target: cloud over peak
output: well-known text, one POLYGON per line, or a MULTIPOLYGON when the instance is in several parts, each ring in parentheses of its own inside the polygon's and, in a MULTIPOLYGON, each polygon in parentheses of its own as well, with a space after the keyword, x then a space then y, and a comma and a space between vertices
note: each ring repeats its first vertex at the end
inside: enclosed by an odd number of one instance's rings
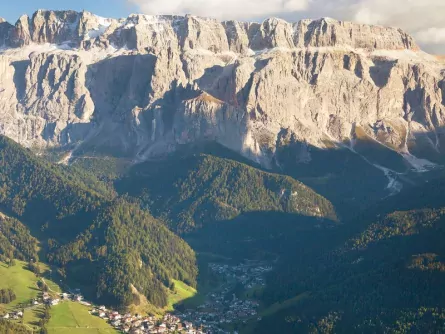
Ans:
POLYGON ((138 7, 141 12, 148 14, 191 14, 212 17, 224 20, 230 19, 247 20, 260 20, 267 17, 276 16, 295 22, 302 18, 333 17, 340 20, 350 20, 368 24, 378 24, 399 27, 413 35, 422 47, 432 53, 445 53, 445 1, 440 0, 315 0, 126 0, 138 7))
POLYGON ((129 0, 130 3, 137 5, 142 12, 149 14, 192 14, 202 16, 208 16, 220 19, 242 19, 255 18, 289 12, 302 11, 307 10, 310 0, 129 0))

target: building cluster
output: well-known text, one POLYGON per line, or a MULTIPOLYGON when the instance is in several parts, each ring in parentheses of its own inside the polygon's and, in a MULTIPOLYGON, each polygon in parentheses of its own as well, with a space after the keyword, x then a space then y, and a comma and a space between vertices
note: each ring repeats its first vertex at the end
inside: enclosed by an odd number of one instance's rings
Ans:
POLYGON ((251 261, 246 261, 242 263, 237 265, 233 265, 213 263, 209 264, 211 270, 219 275, 224 277, 228 281, 235 281, 242 284, 246 289, 250 289, 254 287, 258 287, 265 286, 265 273, 272 271, 272 266, 269 265, 263 262, 251 261))
POLYGON ((23 318, 23 312, 21 311, 14 311, 16 312, 7 313, 3 315, 3 319, 13 320, 17 320, 21 318, 23 318))
POLYGON ((266 262, 246 261, 237 265, 214 263, 209 264, 210 269, 220 277, 224 283, 221 288, 207 294, 204 303, 195 309, 187 310, 181 313, 176 313, 177 316, 184 321, 188 321, 205 328, 208 333, 233 333, 233 325, 253 319, 259 320, 258 311, 259 303, 253 300, 242 298, 234 293, 237 287, 241 284, 245 291, 255 288, 259 288, 265 285, 265 274, 273 269, 266 262))
POLYGON ((101 306, 98 308, 94 308, 89 312, 105 320, 116 329, 124 333, 139 334, 177 333, 198 334, 204 334, 209 332, 202 326, 196 329, 192 322, 183 321, 177 316, 170 314, 166 314, 162 319, 158 319, 152 316, 133 315, 129 313, 125 314, 121 314, 117 311, 109 310, 105 306, 101 306))
MULTIPOLYGON (((163 318, 129 314, 122 314, 117 311, 108 309, 104 306, 96 307, 85 301, 79 289, 74 290, 67 293, 54 293, 44 292, 40 298, 33 300, 33 305, 45 304, 53 306, 68 300, 78 302, 84 305, 91 306, 90 313, 105 320, 113 327, 122 333, 141 334, 181 333, 194 334, 220 334, 233 333, 237 324, 261 319, 258 314, 259 302, 246 298, 245 292, 265 286, 265 274, 273 269, 266 262, 246 261, 237 265, 214 263, 209 264, 210 269, 221 278, 222 285, 205 296, 205 302, 193 309, 188 309, 172 314, 166 314, 163 318)), ((21 311, 4 315, 4 319, 18 319, 24 316, 21 311)))
POLYGON ((220 294, 213 294, 213 297, 209 297, 208 301, 201 305, 196 309, 188 310, 176 315, 181 319, 185 319, 206 329, 206 333, 234 333, 229 329, 238 322, 245 322, 250 319, 257 316, 257 309, 259 304, 255 301, 239 299, 235 297, 230 299, 222 297, 220 294))

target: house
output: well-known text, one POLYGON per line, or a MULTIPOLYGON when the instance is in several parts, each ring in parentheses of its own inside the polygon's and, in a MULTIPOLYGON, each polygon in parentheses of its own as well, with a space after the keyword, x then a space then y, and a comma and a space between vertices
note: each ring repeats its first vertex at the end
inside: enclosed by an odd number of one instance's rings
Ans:
POLYGON ((23 312, 21 311, 19 311, 15 314, 19 317, 23 317, 23 312))
POLYGON ((53 306, 58 305, 60 301, 59 299, 52 299, 54 300, 50 300, 50 304, 53 306))
POLYGON ((9 313, 8 313, 4 315, 3 318, 4 319, 9 319, 10 317, 9 313))
POLYGON ((99 317, 101 318, 105 318, 106 317, 106 313, 102 311, 100 312, 99 313, 99 317))
POLYGON ((102 306, 99 307, 99 310, 102 311, 106 311, 106 307, 102 305, 102 306))

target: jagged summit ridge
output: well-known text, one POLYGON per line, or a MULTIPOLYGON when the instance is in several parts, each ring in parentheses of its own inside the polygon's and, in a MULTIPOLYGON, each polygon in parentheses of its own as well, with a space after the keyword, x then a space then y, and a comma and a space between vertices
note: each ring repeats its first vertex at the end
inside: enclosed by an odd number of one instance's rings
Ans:
MULTIPOLYGON (((445 138, 442 134, 445 123, 445 66, 435 58, 420 51, 411 37, 398 29, 364 25, 330 19, 308 20, 292 23, 273 18, 257 23, 217 20, 192 16, 155 16, 135 14, 120 20, 103 18, 88 12, 62 11, 38 11, 32 17, 22 16, 15 25, 0 22, 0 42, 4 41, 0 54, 0 132, 29 147, 60 146, 75 150, 85 144, 99 149, 106 148, 141 160, 164 154, 183 144, 206 140, 215 141, 266 166, 273 164, 277 146, 301 143, 301 151, 310 146, 325 148, 327 144, 352 149, 357 136, 376 141, 408 158, 409 163, 415 163, 411 155, 418 155, 423 158, 445 154, 445 138)), ((310 158, 310 152, 301 152, 302 156, 310 158)))
POLYGON ((125 19, 106 19, 87 12, 38 10, 32 17, 23 16, 1 36, 9 47, 19 47, 33 43, 50 43, 57 44, 70 43, 74 46, 87 49, 93 46, 107 46, 126 47, 140 51, 155 48, 160 44, 164 47, 167 42, 171 44, 176 43, 184 49, 203 49, 215 52, 231 51, 240 53, 278 47, 294 48, 299 47, 324 47, 347 46, 372 50, 379 49, 397 50, 402 49, 418 49, 412 37, 398 29, 386 27, 364 25, 325 18, 318 20, 303 20, 296 23, 291 23, 275 18, 267 19, 261 23, 230 21, 221 22, 216 20, 188 15, 184 16, 156 16, 133 14, 125 19))

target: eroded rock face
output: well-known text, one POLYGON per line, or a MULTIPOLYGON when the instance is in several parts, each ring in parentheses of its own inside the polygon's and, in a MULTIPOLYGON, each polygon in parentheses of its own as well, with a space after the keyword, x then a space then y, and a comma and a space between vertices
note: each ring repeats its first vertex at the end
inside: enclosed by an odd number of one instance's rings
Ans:
POLYGON ((348 46, 353 48, 370 49, 402 50, 407 49, 416 50, 417 46, 412 37, 399 29, 377 26, 366 25, 349 22, 343 22, 330 19, 322 19, 320 20, 303 20, 295 25, 295 45, 300 47, 305 46, 319 47, 348 46))
POLYGON ((263 23, 223 22, 197 17, 132 15, 126 19, 118 20, 101 18, 90 13, 39 11, 30 18, 22 16, 14 27, 5 22, 0 23, 0 36, 7 47, 0 57, 0 131, 27 146, 60 146, 88 143, 144 159, 173 150, 175 145, 204 140, 214 140, 266 166, 272 165, 277 145, 281 145, 283 132, 294 141, 322 148, 328 145, 344 145, 352 148, 358 137, 377 141, 394 150, 407 155, 414 153, 422 155, 424 145, 437 155, 442 155, 444 145, 442 131, 445 121, 445 95, 444 65, 433 57, 420 51, 411 37, 398 29, 363 25, 326 19, 290 23, 277 19, 267 19, 263 23))

